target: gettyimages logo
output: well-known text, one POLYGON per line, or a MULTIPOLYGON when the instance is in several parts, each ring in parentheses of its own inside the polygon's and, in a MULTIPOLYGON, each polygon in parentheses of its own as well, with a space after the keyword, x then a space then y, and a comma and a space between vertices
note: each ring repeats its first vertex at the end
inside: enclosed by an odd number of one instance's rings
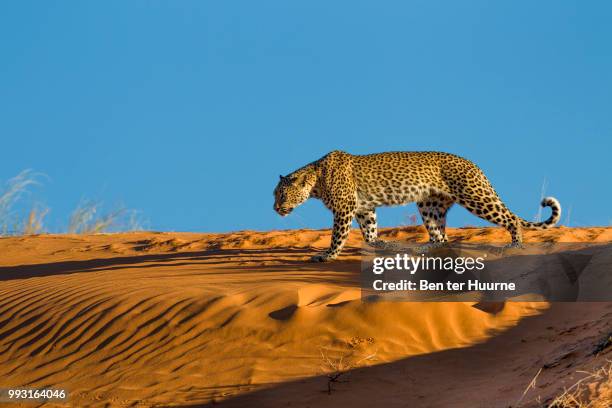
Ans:
POLYGON ((404 270, 412 274, 419 270, 442 270, 453 271, 458 274, 462 274, 466 271, 474 270, 483 270, 485 266, 484 263, 487 254, 477 258, 469 257, 453 257, 427 256, 423 253, 418 256, 413 256, 406 253, 401 254, 397 253, 394 257, 388 257, 380 256, 373 259, 373 265, 372 270, 374 274, 381 274, 386 270, 404 270))
POLYGON ((401 247, 394 243, 393 250, 365 248, 361 271, 362 300, 367 301, 389 300, 394 301, 573 301, 612 301, 612 277, 608 272, 612 263, 612 244, 559 243, 528 244, 521 248, 507 248, 503 245, 458 244, 439 247, 408 245, 401 247))

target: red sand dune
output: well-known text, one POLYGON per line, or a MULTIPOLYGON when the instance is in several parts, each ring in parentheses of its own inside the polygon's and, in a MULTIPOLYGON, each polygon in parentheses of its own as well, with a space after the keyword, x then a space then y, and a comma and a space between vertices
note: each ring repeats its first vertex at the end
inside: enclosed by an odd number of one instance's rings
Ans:
MULTIPOLYGON (((139 233, 88 235, 52 235, 0 238, 0 387, 54 387, 69 390, 69 406, 185 406, 215 403, 230 406, 326 406, 487 407, 536 406, 581 377, 575 370, 595 367, 611 356, 606 348, 598 357, 591 354, 594 345, 610 332, 611 303, 509 303, 497 314, 487 313, 468 303, 361 303, 358 277, 361 241, 358 231, 353 231, 347 249, 336 263, 308 264, 309 257, 329 244, 329 231, 302 231, 240 232, 227 234, 139 233), (341 361, 347 369, 328 395, 328 373, 341 361), (523 391, 542 367, 534 388, 522 398, 523 391)), ((612 228, 557 228, 541 232, 526 232, 525 241, 568 242, 612 242, 612 228)), ((450 239, 471 242, 507 242, 506 232, 494 228, 450 229, 450 239)), ((387 240, 426 241, 424 228, 385 229, 381 235, 387 240)), ((605 267, 610 260, 598 260, 605 267)))

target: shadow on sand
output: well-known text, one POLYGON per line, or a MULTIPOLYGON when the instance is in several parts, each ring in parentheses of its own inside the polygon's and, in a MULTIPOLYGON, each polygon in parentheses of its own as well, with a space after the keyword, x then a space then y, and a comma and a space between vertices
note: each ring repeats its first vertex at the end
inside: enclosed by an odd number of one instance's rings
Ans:
MULTIPOLYGON (((0 267, 0 281, 76 273, 108 271, 117 269, 144 268, 150 268, 166 266, 182 266, 203 264, 208 265, 215 265, 222 268, 227 264, 234 264, 243 257, 253 264, 258 264, 258 268, 273 269, 299 265, 301 270, 307 271, 324 270, 346 272, 359 272, 359 260, 353 261, 343 260, 332 263, 311 263, 307 260, 317 252, 309 248, 271 248, 269 249, 216 249, 192 252, 180 252, 100 258, 95 259, 9 266, 0 267), (274 262, 273 265, 261 265, 267 262, 274 262)), ((360 248, 347 248, 344 252, 348 255, 359 255, 360 248)), ((242 268, 233 266, 232 270, 236 271, 242 268)))
POLYGON ((453 349, 416 356, 389 363, 351 370, 343 376, 345 381, 334 384, 332 394, 327 393, 328 376, 323 375, 277 384, 265 384, 253 391, 248 391, 252 385, 237 385, 233 391, 244 393, 227 399, 204 404, 184 405, 183 407, 330 407, 395 407, 476 408, 541 407, 564 387, 574 383, 577 377, 569 378, 568 372, 572 373, 588 360, 596 359, 592 354, 592 346, 600 338, 593 333, 607 324, 598 318, 612 313, 612 303, 555 303, 540 315, 525 318, 516 326, 483 343, 465 348, 453 349), (529 384, 541 368, 536 387, 523 395, 529 384), (592 317, 592 324, 579 330, 574 330, 580 322, 584 323, 586 317, 592 317))

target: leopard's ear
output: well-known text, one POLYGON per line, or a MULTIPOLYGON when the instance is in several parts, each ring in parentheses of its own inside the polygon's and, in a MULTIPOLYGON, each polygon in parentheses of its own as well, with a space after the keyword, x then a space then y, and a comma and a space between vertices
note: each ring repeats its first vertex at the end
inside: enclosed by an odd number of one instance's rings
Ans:
POLYGON ((279 179, 281 182, 284 178, 282 175, 279 175, 279 179))

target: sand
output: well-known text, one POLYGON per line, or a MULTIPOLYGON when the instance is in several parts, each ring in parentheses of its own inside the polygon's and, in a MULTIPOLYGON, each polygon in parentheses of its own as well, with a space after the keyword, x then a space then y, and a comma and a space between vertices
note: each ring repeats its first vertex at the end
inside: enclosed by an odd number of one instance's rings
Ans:
MULTIPOLYGON (((61 388, 69 391, 68 405, 81 407, 124 406, 204 406, 217 403, 223 406, 332 406, 481 407, 536 406, 579 378, 576 369, 593 367, 611 357, 605 349, 596 357, 590 351, 610 330, 611 303, 582 303, 508 302, 499 309, 483 310, 472 303, 361 303, 359 277, 361 239, 357 230, 352 232, 346 250, 337 262, 316 264, 306 262, 314 252, 329 245, 329 231, 296 230, 221 234, 165 233, 146 232, 91 235, 51 235, 0 238, 0 387, 61 388), (328 391, 328 378, 339 365, 345 371, 328 391), (541 368, 535 387, 522 397, 524 390, 541 368)), ((542 232, 526 232, 526 241, 563 242, 612 242, 612 228, 557 228, 542 232)), ((507 242, 506 232, 496 228, 450 229, 450 239, 468 242, 507 242)), ((426 233, 421 227, 383 230, 383 238, 413 242, 425 241, 426 233)))

